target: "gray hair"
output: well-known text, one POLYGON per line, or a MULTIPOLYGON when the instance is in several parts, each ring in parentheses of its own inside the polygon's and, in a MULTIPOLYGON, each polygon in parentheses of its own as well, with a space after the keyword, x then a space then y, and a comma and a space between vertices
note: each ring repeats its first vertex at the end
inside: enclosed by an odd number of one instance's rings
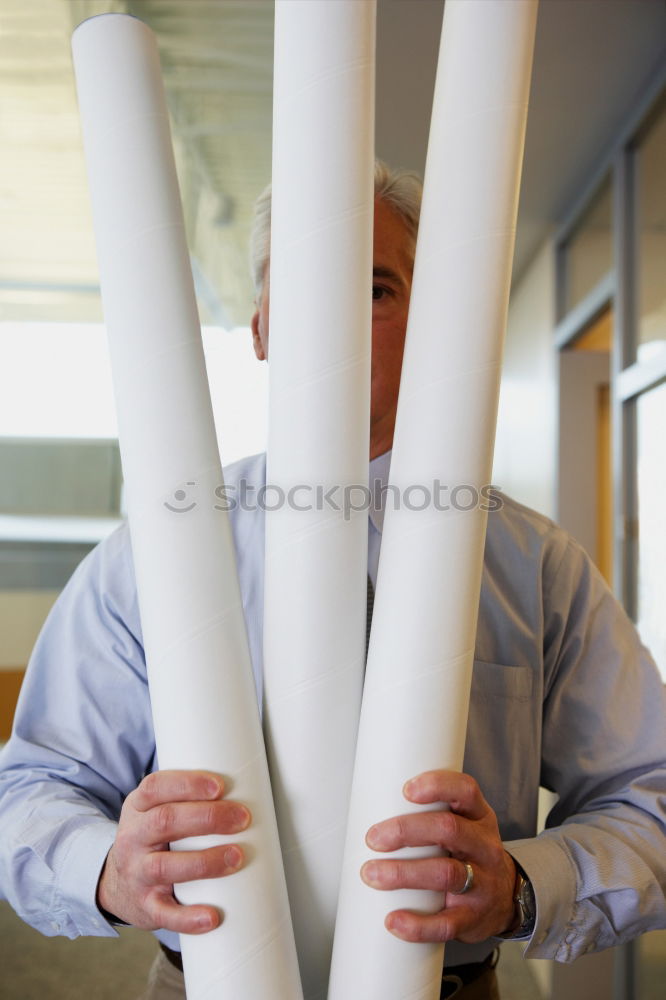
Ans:
MULTIPOLYGON (((412 260, 415 253, 422 194, 422 182, 416 172, 392 168, 380 160, 375 160, 374 181, 375 196, 381 199, 397 213, 405 224, 409 240, 409 250, 412 260)), ((270 183, 261 193, 255 204, 255 214, 250 239, 250 267, 257 303, 261 297, 266 268, 270 255, 271 199, 272 190, 270 183)))

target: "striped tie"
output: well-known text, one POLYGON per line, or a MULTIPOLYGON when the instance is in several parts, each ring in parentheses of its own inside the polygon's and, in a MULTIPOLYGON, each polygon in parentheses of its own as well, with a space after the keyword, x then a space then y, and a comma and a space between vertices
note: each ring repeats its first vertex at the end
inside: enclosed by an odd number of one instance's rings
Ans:
POLYGON ((374 602, 374 588, 369 575, 367 576, 367 602, 366 625, 366 663, 368 653, 374 602))

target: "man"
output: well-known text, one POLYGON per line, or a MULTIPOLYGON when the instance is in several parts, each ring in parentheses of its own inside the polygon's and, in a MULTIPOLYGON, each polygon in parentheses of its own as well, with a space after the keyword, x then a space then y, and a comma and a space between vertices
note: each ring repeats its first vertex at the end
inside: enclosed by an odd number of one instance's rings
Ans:
MULTIPOLYGON (((387 855, 364 866, 363 879, 381 892, 404 886, 445 891, 445 907, 432 916, 397 910, 387 916, 387 930, 406 940, 450 940, 441 997, 496 998, 492 953, 499 937, 517 936, 529 941, 528 954, 565 961, 666 924, 664 853, 666 755, 662 684, 634 630, 579 547, 551 523, 507 499, 489 518, 464 775, 434 770, 407 782, 405 800, 448 804, 449 809, 378 819, 367 835, 369 846, 387 855), (535 837, 537 790, 540 782, 560 795, 546 831, 535 837), (397 863, 389 853, 403 845, 437 844, 451 856, 397 863)), ((176 933, 203 933, 220 923, 220 915, 209 906, 181 906, 173 896, 173 883, 199 878, 230 876, 244 863, 238 844, 192 852, 168 852, 169 841, 204 833, 239 834, 253 821, 246 807, 225 797, 222 777, 198 772, 160 772, 157 767, 128 534, 123 528, 93 552, 74 575, 40 636, 24 685, 12 739, 3 753, 0 792, 0 888, 21 916, 45 933, 112 935, 118 921, 157 931, 164 948, 146 998, 183 995, 176 933)), ((376 165, 370 478, 386 479, 393 436, 420 197, 415 179, 376 165)), ((261 643, 263 526, 261 510, 232 511, 240 581, 258 692, 261 688, 261 643)), ((270 197, 260 199, 252 252, 259 307, 252 320, 253 347, 260 361, 268 357, 270 197)), ((227 488, 242 481, 260 487, 266 471, 262 455, 226 470, 227 488)), ((382 529, 382 510, 372 510, 369 525, 369 576, 375 580, 382 529)))

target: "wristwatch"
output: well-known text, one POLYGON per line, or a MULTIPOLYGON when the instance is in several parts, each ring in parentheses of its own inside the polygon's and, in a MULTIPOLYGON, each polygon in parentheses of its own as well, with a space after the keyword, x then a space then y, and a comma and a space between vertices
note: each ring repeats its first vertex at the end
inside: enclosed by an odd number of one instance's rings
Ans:
POLYGON ((516 880, 514 886, 515 917, 513 929, 500 935, 501 939, 524 939, 530 937, 534 930, 536 919, 536 901, 532 884, 527 875, 514 859, 516 867, 516 880))

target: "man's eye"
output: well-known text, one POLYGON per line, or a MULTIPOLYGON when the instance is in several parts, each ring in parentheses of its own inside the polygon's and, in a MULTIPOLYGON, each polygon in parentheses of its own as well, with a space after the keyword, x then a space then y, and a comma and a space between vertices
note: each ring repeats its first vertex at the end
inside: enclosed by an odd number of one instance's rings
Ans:
POLYGON ((373 301, 379 301, 386 297, 389 293, 389 290, 383 286, 377 285, 372 285, 372 297, 373 301))

